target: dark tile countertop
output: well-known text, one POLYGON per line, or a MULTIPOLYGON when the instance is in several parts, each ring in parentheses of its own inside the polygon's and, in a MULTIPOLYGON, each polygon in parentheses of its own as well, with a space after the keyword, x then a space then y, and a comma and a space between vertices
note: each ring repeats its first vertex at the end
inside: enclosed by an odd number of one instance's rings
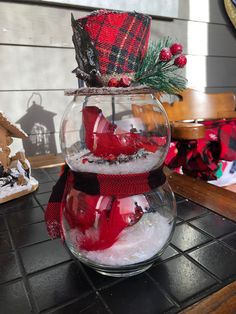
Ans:
POLYGON ((52 313, 63 314, 76 313, 90 314, 101 313, 139 314, 176 313, 227 285, 236 279, 236 223, 177 195, 178 219, 174 235, 170 245, 156 264, 146 272, 130 278, 113 278, 103 276, 75 261, 64 247, 60 240, 50 240, 47 234, 44 222, 44 210, 50 195, 51 189, 58 177, 59 168, 33 170, 33 175, 39 180, 40 184, 38 191, 25 197, 0 205, 0 314, 52 313))

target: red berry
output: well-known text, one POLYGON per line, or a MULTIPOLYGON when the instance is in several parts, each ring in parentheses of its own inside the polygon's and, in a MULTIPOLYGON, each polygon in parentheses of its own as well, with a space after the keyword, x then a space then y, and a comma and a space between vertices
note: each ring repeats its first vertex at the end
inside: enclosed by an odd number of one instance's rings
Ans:
POLYGON ((185 55, 179 55, 176 59, 175 57, 174 63, 177 67, 182 68, 186 65, 187 61, 187 59, 185 55))
POLYGON ((119 87, 129 87, 131 83, 131 79, 125 75, 121 77, 119 81, 119 87))
POLYGON ((118 87, 119 85, 119 81, 115 78, 111 78, 108 82, 108 87, 118 87))
POLYGON ((181 44, 177 43, 174 43, 170 48, 170 50, 173 56, 174 55, 182 53, 183 48, 181 44))
POLYGON ((172 54, 169 48, 163 48, 160 52, 159 56, 159 60, 162 61, 167 62, 171 60, 172 56, 172 54))

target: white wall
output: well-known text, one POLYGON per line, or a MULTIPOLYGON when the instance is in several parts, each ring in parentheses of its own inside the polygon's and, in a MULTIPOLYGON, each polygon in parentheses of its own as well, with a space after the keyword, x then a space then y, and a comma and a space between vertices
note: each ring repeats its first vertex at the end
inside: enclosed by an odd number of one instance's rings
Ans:
MULTIPOLYGON (((71 12, 77 17, 87 14, 88 12, 80 10, 75 7, 58 7, 54 5, 23 4, 18 1, 18 3, 0 2, 0 109, 9 115, 14 123, 26 114, 27 108, 33 101, 27 104, 33 92, 41 93, 43 109, 56 114, 53 119, 55 129, 48 129, 48 133, 54 133, 58 152, 60 151, 58 134, 61 117, 71 98, 64 96, 64 89, 77 87, 77 80, 71 72, 76 66, 74 49, 71 39, 72 33, 70 25, 70 16, 71 12)), ((189 81, 189 87, 210 92, 236 91, 236 50, 235 31, 227 18, 222 0, 178 0, 178 17, 171 21, 154 18, 152 22, 151 36, 153 40, 157 40, 161 37, 168 35, 183 43, 188 59, 188 64, 186 68, 186 75, 189 81)), ((14 142, 12 150, 18 149, 22 144, 20 140, 14 142)), ((34 101, 39 104, 39 98, 33 96, 34 101)))

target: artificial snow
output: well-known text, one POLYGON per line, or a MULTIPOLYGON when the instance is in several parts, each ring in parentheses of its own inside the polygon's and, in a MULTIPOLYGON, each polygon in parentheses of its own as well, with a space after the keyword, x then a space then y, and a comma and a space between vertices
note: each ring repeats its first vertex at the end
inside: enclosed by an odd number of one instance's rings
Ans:
POLYGON ((38 181, 35 178, 31 177, 31 178, 27 180, 27 184, 23 185, 17 185, 16 181, 12 186, 9 184, 0 188, 0 200, 5 198, 6 197, 10 196, 16 193, 27 191, 29 191, 29 192, 35 187, 38 185, 38 181))
MULTIPOLYGON (((90 251, 85 251, 85 250, 78 252, 78 256, 86 258, 95 263, 114 266, 123 266, 142 262, 151 258, 161 250, 167 242, 173 229, 173 219, 161 216, 158 212, 154 213, 146 213, 135 225, 128 227, 121 232, 117 241, 109 248, 104 250, 90 251)), ((67 233, 66 241, 70 248, 72 246, 76 249, 80 243, 76 243, 80 237, 80 232, 76 229, 70 229, 67 233)))
POLYGON ((133 155, 128 156, 129 160, 120 162, 119 163, 118 159, 125 160, 125 155, 121 155, 117 157, 117 160, 112 163, 104 160, 100 157, 92 156, 89 150, 85 149, 73 155, 67 156, 67 162, 72 170, 76 171, 97 173, 104 174, 120 174, 141 173, 146 172, 161 164, 163 160, 163 151, 159 150, 153 153, 147 151, 141 150, 137 153, 133 155), (85 160, 88 155, 88 159, 92 159, 93 162, 83 162, 83 158, 85 160))

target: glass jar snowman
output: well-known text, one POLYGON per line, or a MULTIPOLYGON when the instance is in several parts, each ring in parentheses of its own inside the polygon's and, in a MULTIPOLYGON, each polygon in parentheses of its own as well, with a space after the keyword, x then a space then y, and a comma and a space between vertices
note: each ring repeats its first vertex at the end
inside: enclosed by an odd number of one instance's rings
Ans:
POLYGON ((161 104, 150 91, 134 91, 127 89, 125 93, 120 93, 119 89, 110 89, 106 95, 103 90, 100 94, 92 91, 86 95, 75 94, 72 102, 68 106, 61 121, 60 134, 61 147, 65 160, 73 174, 62 210, 62 231, 65 242, 69 249, 77 259, 102 274, 118 277, 135 275, 148 269, 160 256, 168 245, 172 236, 175 224, 176 214, 176 205, 174 196, 163 172, 163 164, 170 144, 170 128, 167 116, 161 104))

